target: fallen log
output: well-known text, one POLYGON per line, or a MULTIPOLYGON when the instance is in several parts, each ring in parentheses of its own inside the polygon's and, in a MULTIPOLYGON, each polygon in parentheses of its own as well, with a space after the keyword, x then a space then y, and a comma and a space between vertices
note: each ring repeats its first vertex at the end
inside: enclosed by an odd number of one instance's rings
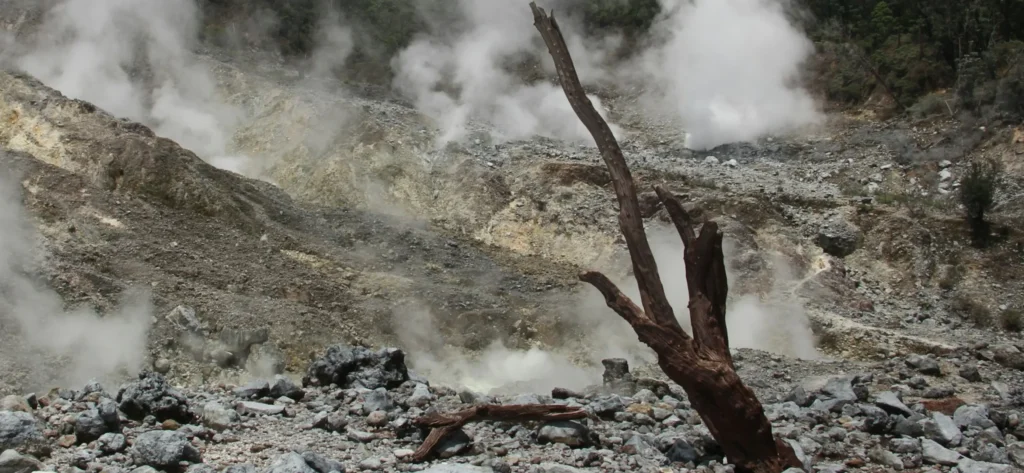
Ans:
POLYGON ((655 190, 676 228, 683 242, 692 336, 682 329, 669 303, 645 232, 634 182, 619 145, 606 121, 602 118, 584 92, 563 36, 555 19, 531 1, 535 27, 540 33, 554 61, 561 86, 574 111, 591 134, 609 171, 620 208, 619 225, 628 247, 641 298, 639 307, 604 275, 598 272, 583 272, 579 278, 600 290, 609 307, 630 324, 640 340, 656 352, 659 365, 669 378, 683 387, 691 403, 738 473, 778 473, 791 466, 801 467, 793 451, 786 443, 774 437, 761 403, 736 373, 729 348, 726 320, 727 281, 722 246, 723 235, 714 221, 703 222, 698 235, 694 228, 696 223, 672 194, 658 185, 655 190))
POLYGON ((561 405, 500 405, 486 404, 475 406, 452 413, 429 413, 414 420, 414 424, 422 428, 428 428, 432 429, 426 439, 410 458, 415 462, 421 462, 429 458, 440 441, 453 432, 471 422, 482 421, 524 422, 537 421, 547 422, 554 421, 579 419, 587 417, 587 413, 579 408, 561 405))

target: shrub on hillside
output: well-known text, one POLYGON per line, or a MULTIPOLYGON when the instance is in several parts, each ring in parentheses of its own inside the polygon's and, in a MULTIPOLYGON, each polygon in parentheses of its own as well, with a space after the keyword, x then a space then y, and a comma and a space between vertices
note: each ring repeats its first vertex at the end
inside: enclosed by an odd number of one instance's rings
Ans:
POLYGON ((965 216, 970 227, 975 243, 982 245, 987 242, 989 235, 989 226, 984 216, 992 207, 997 189, 1000 170, 996 163, 992 161, 973 161, 967 174, 961 181, 960 200, 965 209, 965 216))

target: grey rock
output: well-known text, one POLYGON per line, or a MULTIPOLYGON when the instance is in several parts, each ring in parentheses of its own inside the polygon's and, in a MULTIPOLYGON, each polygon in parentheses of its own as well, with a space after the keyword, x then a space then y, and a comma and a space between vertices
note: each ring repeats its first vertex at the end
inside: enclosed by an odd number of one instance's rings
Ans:
POLYGON ((332 472, 345 473, 345 468, 342 463, 332 459, 326 458, 319 454, 311 451, 306 451, 301 454, 301 456, 307 465, 318 473, 328 473, 332 472))
POLYGON ((165 316, 166 320, 179 330, 191 333, 198 333, 202 330, 202 325, 194 309, 186 306, 179 305, 173 309, 165 316))
POLYGON ((922 439, 921 444, 923 461, 928 464, 934 464, 950 466, 956 465, 962 457, 959 453, 948 449, 929 439, 922 439))
POLYGON ((922 395, 923 398, 930 399, 942 399, 952 397, 955 393, 954 389, 947 387, 931 387, 925 391, 922 395))
POLYGON ((375 471, 381 469, 382 463, 379 459, 372 457, 360 461, 358 465, 361 470, 375 471))
POLYGON ((416 384, 411 395, 406 399, 406 404, 411 407, 423 407, 430 403, 434 398, 429 389, 429 387, 423 384, 416 384))
POLYGON ((33 457, 27 455, 23 455, 14 450, 5 450, 0 455, 0 473, 30 473, 44 469, 43 464, 33 457))
POLYGON ((1024 468, 1024 442, 1015 442, 1008 445, 1006 449, 1008 456, 1012 463, 1020 467, 1024 468))
POLYGON ((814 402, 815 398, 811 395, 801 386, 797 386, 787 394, 783 400, 786 402, 791 402, 800 407, 809 407, 814 402))
POLYGON ((302 400, 305 394, 303 390, 299 387, 287 377, 283 375, 276 375, 270 387, 269 393, 270 397, 275 398, 286 397, 297 401, 302 400))
POLYGON ((826 384, 821 390, 821 399, 854 402, 858 400, 857 396, 853 389, 852 381, 852 377, 838 377, 828 380, 826 384))
POLYGON ((959 370, 959 376, 963 378, 968 381, 975 382, 982 382, 983 380, 979 371, 976 365, 963 365, 959 370))
POLYGON ((97 409, 91 409, 79 413, 76 417, 75 424, 75 434, 79 442, 86 443, 96 440, 104 434, 108 432, 108 426, 101 417, 97 409))
POLYGON ((585 426, 579 423, 570 421, 556 421, 546 423, 539 428, 537 435, 538 442, 542 444, 553 443, 557 443, 567 445, 571 447, 582 447, 590 444, 589 429, 585 426))
POLYGON ((237 425, 240 421, 240 416, 236 410, 230 409, 217 402, 212 401, 205 404, 203 407, 202 421, 204 425, 215 430, 221 431, 229 429, 237 425))
POLYGON ((148 415, 152 415, 159 421, 171 419, 183 424, 191 423, 195 418, 184 395, 169 386, 163 376, 155 372, 149 371, 143 371, 139 376, 138 381, 122 386, 117 395, 118 408, 128 417, 135 420, 142 420, 148 415))
POLYGON ((682 439, 675 439, 665 454, 669 462, 676 462, 685 464, 692 462, 696 463, 699 459, 699 455, 696 449, 688 442, 682 439))
POLYGON ((815 239, 815 243, 826 253, 836 257, 843 258, 853 253, 859 247, 862 237, 859 229, 852 224, 846 221, 834 221, 828 223, 821 228, 815 239))
POLYGON ((386 412, 382 411, 374 411, 367 415, 366 419, 367 425, 377 427, 381 427, 387 424, 389 420, 386 412))
POLYGON ((890 468, 898 471, 903 469, 903 462, 901 458, 892 452, 878 446, 870 450, 868 454, 869 459, 873 462, 890 468))
POLYGON ((233 393, 237 396, 244 399, 256 399, 268 396, 270 392, 270 383, 264 380, 256 380, 250 382, 243 386, 238 387, 233 390, 233 393))
POLYGON ((600 417, 609 417, 625 409, 625 404, 619 396, 615 395, 611 395, 596 399, 586 406, 585 410, 586 410, 600 417))
POLYGON ((472 439, 461 429, 457 429, 446 436, 439 442, 435 450, 439 458, 446 459, 460 454, 468 450, 472 444, 472 439))
POLYGON ((926 419, 925 417, 919 414, 914 414, 913 416, 907 417, 899 417, 893 428, 893 433, 897 435, 912 437, 920 437, 924 435, 924 431, 922 421, 926 419))
POLYGON ((148 466, 141 466, 137 468, 136 468, 131 471, 131 473, 160 473, 160 472, 152 467, 148 466))
POLYGON ((160 469, 177 468, 181 462, 194 463, 201 462, 200 452, 192 445, 184 434, 174 431, 149 431, 139 435, 131 449, 131 454, 137 464, 145 465, 160 469))
POLYGON ((976 449, 976 451, 971 455, 972 459, 985 462, 1004 464, 1009 464, 1010 462, 1007 452, 1003 449, 992 443, 985 443, 976 449))
POLYGON ((254 465, 246 463, 247 464, 234 465, 226 467, 221 473, 256 473, 256 469, 254 465))
POLYGON ((932 418, 922 422, 923 431, 925 436, 945 446, 956 446, 960 444, 963 438, 962 433, 955 423, 950 417, 938 412, 932 412, 932 418))
POLYGON ((941 369, 937 361, 931 357, 919 355, 911 355, 906 360, 906 364, 911 367, 912 367, 922 374, 933 376, 941 376, 941 369))
POLYGON ((41 441, 43 437, 40 429, 34 416, 30 413, 17 411, 13 412, 9 411, 0 411, 0 451, 17 448, 32 443, 41 441))
POLYGON ((921 452, 921 445, 919 440, 908 438, 895 438, 889 441, 888 447, 892 452, 904 454, 912 454, 921 452))
POLYGON ((339 344, 329 348, 324 356, 311 363, 303 380, 304 385, 318 384, 322 386, 333 384, 346 388, 359 386, 369 389, 385 388, 390 389, 396 388, 409 379, 404 352, 396 348, 387 348, 375 351, 360 347, 355 347, 339 344))
POLYGON ((227 328, 220 331, 218 337, 219 341, 226 350, 239 358, 244 358, 249 355, 251 347, 255 345, 264 343, 269 340, 269 330, 265 328, 257 329, 235 329, 227 328))
POLYGON ((284 406, 266 404, 257 402, 243 401, 238 403, 236 409, 240 414, 256 416, 261 415, 278 415, 284 412, 285 408, 284 406))
POLYGON ((865 418, 864 425, 866 431, 873 434, 885 434, 892 428, 893 424, 888 414, 882 408, 871 405, 861 405, 862 414, 865 418))
POLYGON ((803 465, 805 470, 811 471, 812 463, 811 457, 807 455, 801 444, 795 440, 791 439, 784 439, 785 442, 790 446, 793 451, 795 456, 799 462, 803 465))
POLYGON ((963 405, 956 409, 953 416, 953 420, 960 428, 975 427, 983 430, 995 426, 995 423, 989 419, 989 412, 987 407, 982 405, 963 405))
POLYGON ((636 390, 636 382, 629 370, 628 361, 620 358, 602 359, 604 368, 603 379, 603 384, 606 389, 613 393, 626 396, 631 396, 636 390))
POLYGON ((318 473, 316 470, 309 466, 303 457, 297 453, 291 452, 278 457, 268 466, 261 471, 261 473, 318 473))
POLYGON ((1014 467, 1010 465, 1001 464, 986 462, 971 460, 973 459, 963 458, 956 465, 961 473, 1010 473, 1014 471, 1014 467))
POLYGON ((111 454, 118 453, 125 450, 127 447, 127 440, 123 434, 119 433, 108 432, 100 436, 97 440, 97 447, 103 454, 111 454))
POLYGON ((896 394, 890 391, 884 391, 876 395, 875 401, 875 405, 881 408, 890 414, 897 414, 909 417, 915 413, 899 399, 896 394))
POLYGON ((382 388, 379 388, 365 394, 363 398, 363 414, 367 415, 372 412, 377 411, 384 411, 386 412, 394 409, 394 404, 386 389, 382 388))

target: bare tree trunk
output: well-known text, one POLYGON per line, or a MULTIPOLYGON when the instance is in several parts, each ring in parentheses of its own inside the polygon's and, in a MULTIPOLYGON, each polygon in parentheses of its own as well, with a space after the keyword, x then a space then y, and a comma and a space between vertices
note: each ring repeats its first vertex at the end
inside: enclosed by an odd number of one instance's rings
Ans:
POLYGON ((789 466, 799 466, 791 447, 773 437, 771 425, 764 414, 763 407, 750 389, 744 385, 735 371, 730 353, 725 319, 728 288, 722 248, 722 235, 715 222, 705 222, 698 236, 690 217, 674 196, 661 187, 655 189, 676 227, 684 244, 692 337, 681 328, 666 297, 654 258, 645 234, 634 183, 620 148, 607 123, 602 119, 584 92, 562 34, 554 18, 531 2, 536 26, 544 40, 555 63, 561 85, 574 111, 591 133, 610 172, 620 207, 619 225, 628 247, 641 296, 641 308, 624 294, 602 273, 585 271, 579 278, 591 284, 603 294, 609 307, 630 324, 640 339, 657 353, 659 365, 670 378, 684 388, 691 403, 738 472, 777 473, 789 466))

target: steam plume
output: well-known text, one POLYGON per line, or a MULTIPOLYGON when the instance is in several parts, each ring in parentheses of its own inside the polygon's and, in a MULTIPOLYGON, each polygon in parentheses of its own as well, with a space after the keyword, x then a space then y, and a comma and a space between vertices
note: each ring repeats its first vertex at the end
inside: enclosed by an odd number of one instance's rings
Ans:
POLYGON ((118 312, 101 317, 87 308, 65 311, 61 297, 36 279, 40 264, 36 243, 41 241, 23 212, 19 184, 5 169, 0 175, 0 325, 5 326, 4 337, 11 337, 0 348, 0 360, 6 369, 17 369, 30 374, 29 381, 38 388, 56 385, 79 386, 92 379, 107 380, 125 370, 131 372, 139 369, 145 358, 147 336, 152 310, 148 298, 141 294, 133 294, 118 312), (57 365, 56 371, 46 371, 46 362, 55 358, 64 358, 66 362, 57 365))
POLYGON ((813 43, 786 18, 783 0, 662 0, 664 15, 654 26, 653 33, 660 43, 641 56, 639 69, 647 75, 644 79, 649 88, 648 103, 653 109, 678 115, 687 133, 687 146, 694 149, 706 149, 733 142, 754 140, 768 134, 787 133, 818 122, 821 117, 814 101, 806 90, 794 83, 804 62, 813 52, 813 43))

